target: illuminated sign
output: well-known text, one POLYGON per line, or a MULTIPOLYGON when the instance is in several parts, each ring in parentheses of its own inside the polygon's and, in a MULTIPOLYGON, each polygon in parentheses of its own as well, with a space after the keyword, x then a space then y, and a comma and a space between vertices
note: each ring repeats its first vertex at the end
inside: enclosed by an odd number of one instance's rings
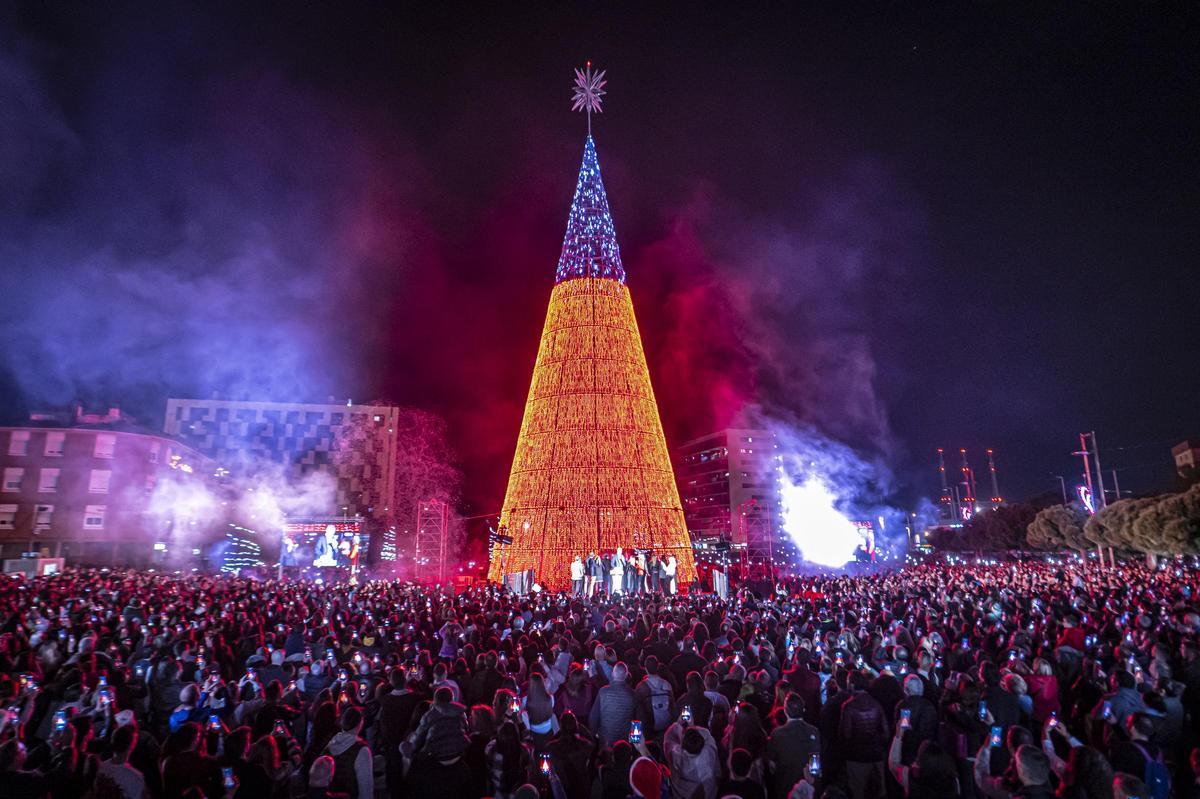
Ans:
POLYGON ((285 533, 324 533, 327 529, 332 528, 334 532, 340 533, 345 532, 361 532, 362 526, 361 520, 348 520, 350 521, 314 522, 291 522, 285 523, 283 528, 285 533))
POLYGON ((1077 486, 1077 492, 1082 503, 1089 515, 1095 515, 1095 506, 1093 497, 1090 489, 1086 486, 1077 486))

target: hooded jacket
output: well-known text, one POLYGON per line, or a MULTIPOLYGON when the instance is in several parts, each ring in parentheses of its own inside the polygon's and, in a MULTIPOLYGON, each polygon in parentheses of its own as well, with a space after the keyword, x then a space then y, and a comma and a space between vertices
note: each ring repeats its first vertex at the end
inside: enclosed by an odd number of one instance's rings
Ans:
POLYGON ((705 741, 703 747, 697 755, 689 754, 683 747, 683 736, 685 728, 678 723, 671 725, 664 740, 665 760, 671 772, 670 787, 672 799, 694 799, 697 795, 707 799, 716 799, 718 784, 721 778, 721 767, 716 743, 708 730, 702 727, 696 727, 705 741))
POLYGON ((326 751, 336 759, 357 743, 363 743, 354 760, 354 770, 357 787, 357 794, 349 799, 373 799, 374 790, 372 753, 369 747, 365 745, 354 731, 344 731, 336 734, 326 747, 326 751))

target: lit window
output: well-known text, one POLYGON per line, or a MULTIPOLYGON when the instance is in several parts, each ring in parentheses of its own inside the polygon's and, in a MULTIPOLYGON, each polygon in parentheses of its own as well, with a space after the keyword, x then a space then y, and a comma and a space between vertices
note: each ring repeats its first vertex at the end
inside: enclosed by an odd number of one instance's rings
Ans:
POLYGON ((91 470, 89 482, 89 493, 108 493, 111 480, 111 470, 105 470, 95 469, 91 470))
POLYGON ((94 457, 110 459, 114 456, 116 436, 112 434, 97 434, 95 442, 94 453, 94 457))
POLYGON ((24 469, 19 467, 9 467, 4 469, 3 476, 3 492, 16 492, 20 490, 22 478, 23 480, 24 469))
POLYGON ((63 455, 65 442, 65 432, 48 432, 46 438, 44 454, 49 457, 60 457, 63 455))
POLYGON ((45 530, 51 527, 54 505, 37 505, 35 511, 35 529, 40 530, 45 530))
POLYGON ((0 529, 13 529, 18 506, 15 504, 0 504, 0 529))
POLYGON ((30 432, 26 430, 16 430, 11 433, 8 452, 9 456, 25 456, 28 452, 28 445, 30 432))
POLYGON ((38 491, 41 493, 52 493, 57 490, 60 472, 59 468, 42 468, 39 473, 39 483, 38 491))
POLYGON ((85 529, 103 529, 105 520, 106 506, 102 505, 89 505, 85 508, 83 525, 85 529))

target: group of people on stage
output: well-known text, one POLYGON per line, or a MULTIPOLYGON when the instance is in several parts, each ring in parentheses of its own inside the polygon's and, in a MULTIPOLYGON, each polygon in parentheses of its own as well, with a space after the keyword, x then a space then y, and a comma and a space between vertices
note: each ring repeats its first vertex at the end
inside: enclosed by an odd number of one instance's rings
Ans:
POLYGON ((580 554, 575 556, 570 566, 571 587, 573 595, 590 597, 600 590, 609 595, 620 593, 631 594, 659 593, 676 594, 677 559, 673 554, 662 557, 652 550, 629 550, 627 555, 623 549, 619 548, 611 552, 589 552, 585 560, 580 554))

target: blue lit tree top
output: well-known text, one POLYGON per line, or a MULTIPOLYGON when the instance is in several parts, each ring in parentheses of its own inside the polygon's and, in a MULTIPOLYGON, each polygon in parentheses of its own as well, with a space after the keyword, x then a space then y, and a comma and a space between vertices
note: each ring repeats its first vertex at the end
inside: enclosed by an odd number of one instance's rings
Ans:
POLYGON ((613 279, 623 283, 625 278, 616 235, 601 174, 593 138, 589 135, 587 139, 574 197, 570 211, 562 249, 556 272, 556 283, 580 277, 593 277, 613 279))
POLYGON ((590 60, 583 70, 576 69, 572 98, 572 111, 586 111, 588 119, 588 136, 556 274, 556 283, 579 277, 593 277, 613 279, 623 283, 625 278, 614 227, 591 133, 591 113, 602 113, 602 98, 606 93, 605 71, 593 72, 590 60))

